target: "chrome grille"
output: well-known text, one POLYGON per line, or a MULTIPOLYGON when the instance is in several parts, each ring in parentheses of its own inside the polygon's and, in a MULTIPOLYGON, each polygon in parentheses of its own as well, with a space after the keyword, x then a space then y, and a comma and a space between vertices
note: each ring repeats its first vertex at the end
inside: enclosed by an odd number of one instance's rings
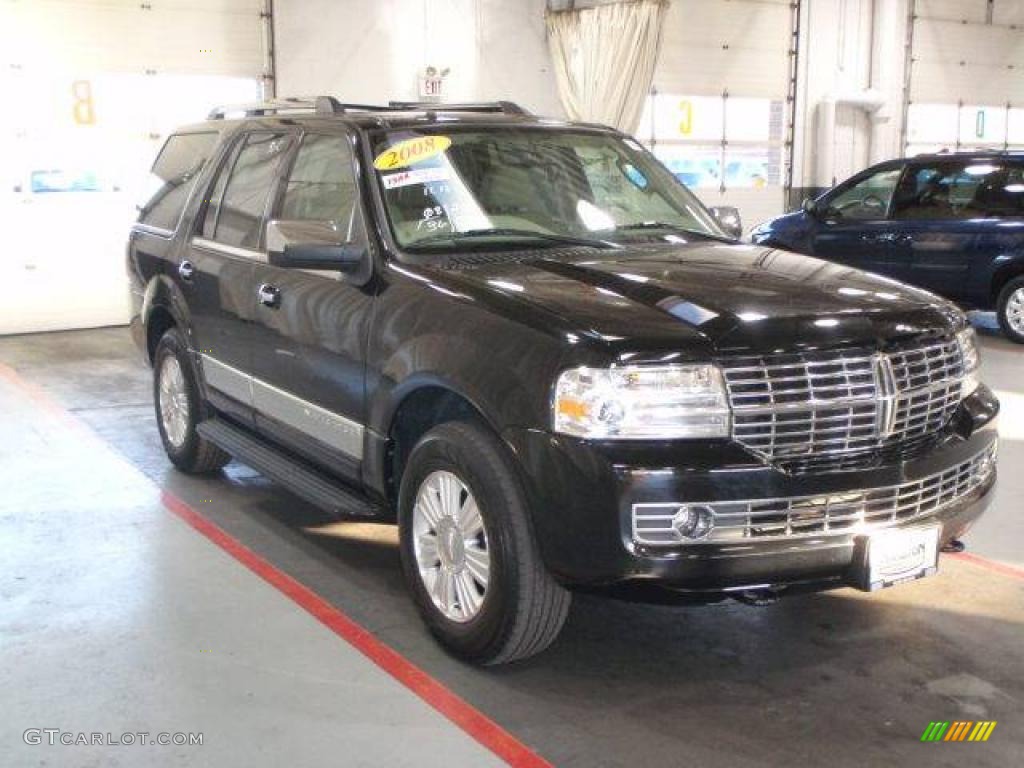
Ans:
POLYGON ((705 503, 687 502, 688 506, 705 508, 712 516, 712 527, 704 539, 693 541, 683 540, 672 527, 672 519, 681 504, 636 504, 632 510, 633 539, 636 543, 649 546, 677 546, 683 543, 724 542, 770 538, 851 533, 906 522, 932 514, 962 499, 983 485, 992 476, 995 466, 996 445, 994 441, 988 448, 969 460, 922 479, 893 486, 812 496, 705 503))
POLYGON ((918 389, 940 382, 958 379, 963 376, 963 361, 959 346, 955 340, 949 340, 921 347, 891 352, 887 354, 891 363, 896 386, 899 391, 906 391, 918 389))
POLYGON ((915 349, 897 351, 888 354, 895 389, 898 394, 895 400, 895 413, 891 429, 891 438, 898 441, 921 436, 940 429, 949 419, 959 403, 961 382, 964 376, 962 354, 955 340, 937 343, 915 349))
POLYGON ((733 439, 770 460, 797 461, 804 467, 808 458, 857 454, 869 455, 878 448, 897 445, 938 431, 948 422, 959 403, 961 381, 964 375, 962 356, 955 339, 882 354, 862 349, 742 357, 720 361, 733 411, 733 439))

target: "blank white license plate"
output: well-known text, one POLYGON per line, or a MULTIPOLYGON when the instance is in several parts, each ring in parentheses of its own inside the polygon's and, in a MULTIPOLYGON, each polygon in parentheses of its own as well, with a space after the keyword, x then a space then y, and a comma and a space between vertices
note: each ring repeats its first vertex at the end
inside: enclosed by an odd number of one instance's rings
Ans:
POLYGON ((937 570, 940 526, 885 530, 869 535, 867 541, 867 588, 872 591, 933 575, 937 570))

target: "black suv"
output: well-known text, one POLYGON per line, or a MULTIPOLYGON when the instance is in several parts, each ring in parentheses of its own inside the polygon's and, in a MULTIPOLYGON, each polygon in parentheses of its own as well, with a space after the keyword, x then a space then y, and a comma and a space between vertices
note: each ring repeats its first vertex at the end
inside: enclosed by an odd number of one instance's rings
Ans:
POLYGON ((755 243, 784 248, 882 274, 933 291, 970 309, 995 310, 1002 328, 1009 339, 1024 344, 1024 153, 963 153, 919 156, 878 164, 856 175, 814 201, 806 200, 802 210, 782 216, 753 229, 752 239, 755 243))
POLYGON ((128 261, 135 292, 134 335, 154 367, 157 422, 170 461, 186 472, 214 472, 233 455, 326 511, 398 522, 404 570, 416 602, 432 632, 461 657, 492 664, 538 653, 556 637, 569 609, 571 587, 675 599, 768 598, 785 591, 852 585, 871 590, 935 572, 939 550, 966 530, 990 501, 995 478, 997 400, 978 380, 975 339, 960 310, 931 294, 846 267, 729 239, 704 207, 636 141, 609 128, 533 118, 512 104, 366 107, 322 98, 215 111, 208 121, 172 134, 154 164, 154 192, 131 232, 128 261))

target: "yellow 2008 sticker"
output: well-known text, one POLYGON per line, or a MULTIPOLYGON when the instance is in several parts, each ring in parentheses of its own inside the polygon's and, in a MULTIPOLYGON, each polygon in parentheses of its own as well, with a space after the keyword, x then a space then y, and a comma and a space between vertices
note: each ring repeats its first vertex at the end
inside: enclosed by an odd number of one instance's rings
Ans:
POLYGON ((451 146, 451 139, 446 136, 423 136, 401 141, 380 153, 374 160, 374 167, 383 171, 403 168, 436 156, 442 153, 451 146))

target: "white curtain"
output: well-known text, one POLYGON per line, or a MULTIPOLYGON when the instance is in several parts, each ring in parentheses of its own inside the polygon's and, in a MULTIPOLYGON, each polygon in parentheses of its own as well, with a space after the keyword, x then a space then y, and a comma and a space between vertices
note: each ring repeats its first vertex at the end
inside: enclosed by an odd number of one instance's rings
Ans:
POLYGON ((668 0, 630 0, 582 9, 546 13, 548 38, 561 100, 570 119, 605 123, 631 134, 638 127, 644 101, 650 89, 661 40, 661 31, 668 0))

